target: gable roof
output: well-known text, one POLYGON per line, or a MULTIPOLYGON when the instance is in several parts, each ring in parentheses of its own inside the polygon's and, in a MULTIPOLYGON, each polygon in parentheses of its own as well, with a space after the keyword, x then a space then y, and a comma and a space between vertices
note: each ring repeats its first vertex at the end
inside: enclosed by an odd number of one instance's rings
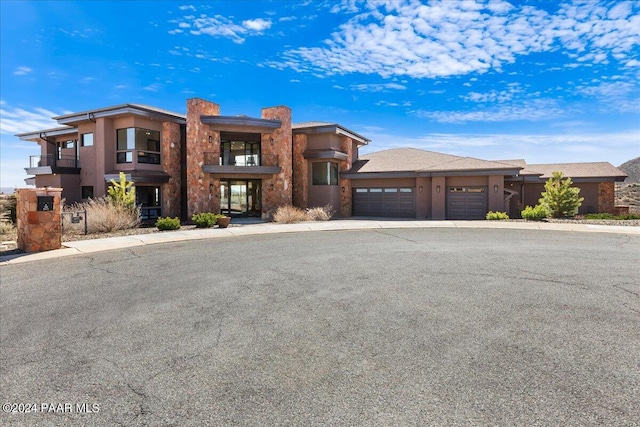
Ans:
POLYGON ((552 176, 553 172, 562 172, 565 176, 573 178, 620 178, 623 180, 627 176, 624 172, 607 162, 588 162, 584 163, 568 163, 546 164, 528 164, 526 170, 534 171, 539 174, 541 179, 546 180, 552 176))
POLYGON ((518 173, 521 168, 510 164, 467 157, 458 156, 412 148, 399 148, 385 150, 364 155, 354 164, 350 173, 375 173, 408 172, 422 173, 465 172, 493 171, 509 175, 518 173))

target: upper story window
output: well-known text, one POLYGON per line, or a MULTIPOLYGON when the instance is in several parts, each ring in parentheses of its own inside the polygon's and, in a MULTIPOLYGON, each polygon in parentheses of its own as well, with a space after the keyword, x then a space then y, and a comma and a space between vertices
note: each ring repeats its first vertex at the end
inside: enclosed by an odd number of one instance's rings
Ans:
POLYGON ((160 141, 160 132, 151 130, 136 128, 117 129, 117 163, 132 163, 135 156, 137 163, 161 164, 160 141))
POLYGON ((81 147, 84 147, 93 146, 93 133, 86 133, 81 135, 81 147))
POLYGON ((221 140, 220 161, 220 165, 245 166, 260 166, 261 156, 261 146, 260 142, 221 140))
POLYGON ((312 165, 312 185, 338 185, 338 164, 334 162, 313 162, 312 165))

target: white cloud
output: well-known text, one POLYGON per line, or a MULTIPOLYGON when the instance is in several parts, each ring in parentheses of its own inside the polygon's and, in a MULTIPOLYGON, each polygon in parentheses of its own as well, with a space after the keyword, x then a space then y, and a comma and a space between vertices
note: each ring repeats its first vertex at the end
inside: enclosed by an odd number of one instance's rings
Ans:
POLYGON ((583 2, 569 5, 563 4, 555 15, 528 5, 514 6, 504 0, 496 0, 486 4, 467 1, 435 1, 425 4, 410 0, 396 0, 378 1, 371 0, 366 2, 344 1, 331 11, 337 12, 345 10, 358 12, 319 46, 301 47, 285 52, 280 60, 270 64, 277 68, 291 68, 297 71, 321 72, 329 75, 353 73, 377 74, 383 77, 398 76, 409 76, 417 78, 432 78, 500 70, 503 65, 515 62, 517 57, 532 53, 557 51, 574 57, 576 64, 606 63, 614 59, 620 61, 634 59, 633 48, 640 45, 640 2, 612 3, 583 2))
POLYGON ((538 121, 550 120, 566 116, 574 112, 569 109, 561 107, 553 100, 544 100, 538 99, 530 101, 524 101, 517 103, 510 103, 488 108, 481 108, 468 111, 438 111, 418 110, 414 113, 419 117, 426 118, 441 123, 452 123, 483 122, 538 121))
POLYGON ((297 17, 295 16, 286 16, 278 19, 279 22, 287 22, 292 21, 297 19, 297 17))
POLYGON ((241 44, 245 41, 247 36, 256 36, 261 35, 272 26, 272 20, 260 18, 245 20, 239 24, 226 17, 220 15, 208 16, 204 13, 197 17, 192 15, 184 16, 180 21, 170 21, 173 23, 177 23, 179 28, 174 29, 169 31, 170 34, 178 34, 184 31, 181 29, 191 28, 189 33, 195 35, 206 35, 231 39, 234 43, 241 44))
POLYGON ((272 24, 271 20, 267 20, 260 18, 256 19, 242 21, 242 26, 248 30, 257 33, 261 33, 265 30, 270 28, 272 24))
POLYGON ((151 92, 157 92, 159 91, 161 87, 160 84, 156 83, 153 83, 144 87, 143 86, 143 90, 151 92))
POLYGON ((195 12, 196 10, 196 8, 192 5, 183 5, 178 8, 183 11, 190 10, 195 12))
POLYGON ((0 110, 0 133, 11 135, 33 131, 53 128, 62 126, 50 118, 60 115, 60 113, 56 113, 46 109, 39 107, 34 108, 30 111, 25 109, 8 106, 4 101, 0 110))
POLYGON ((26 75, 31 73, 32 71, 31 67, 21 66, 15 70, 13 74, 16 75, 26 75))
POLYGON ((403 90, 407 89, 406 86, 395 83, 386 83, 382 84, 355 84, 350 86, 351 89, 354 90, 366 92, 385 92, 389 90, 403 90))

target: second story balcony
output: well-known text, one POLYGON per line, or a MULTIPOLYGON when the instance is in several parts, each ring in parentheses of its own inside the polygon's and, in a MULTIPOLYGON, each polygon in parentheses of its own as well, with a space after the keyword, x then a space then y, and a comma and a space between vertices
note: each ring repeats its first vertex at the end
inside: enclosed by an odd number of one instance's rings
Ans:
POLYGON ((281 172, 281 168, 278 161, 278 156, 273 154, 252 154, 229 156, 222 156, 218 153, 212 152, 204 152, 205 159, 202 168, 204 172, 229 175, 252 174, 273 175, 281 172))
POLYGON ((62 156, 59 158, 53 154, 49 154, 47 155, 40 155, 30 156, 29 167, 25 168, 27 174, 34 175, 61 174, 80 174, 80 168, 78 159, 74 156, 62 156))

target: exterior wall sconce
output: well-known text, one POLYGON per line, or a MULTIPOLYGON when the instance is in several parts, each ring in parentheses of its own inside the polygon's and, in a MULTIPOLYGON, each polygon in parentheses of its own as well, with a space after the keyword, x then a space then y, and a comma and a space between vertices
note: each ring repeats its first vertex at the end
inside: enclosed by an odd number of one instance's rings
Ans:
POLYGON ((273 191, 274 189, 274 185, 272 182, 269 186, 270 190, 273 191))
POLYGON ((346 189, 346 188, 344 185, 342 188, 342 193, 345 193, 346 189))
POLYGON ((603 190, 601 190, 600 193, 601 196, 604 196, 605 195, 605 191, 603 190))
POLYGON ((494 185, 493 190, 494 188, 494 193, 498 193, 499 187, 498 185, 494 185))
POLYGON ((437 187, 436 185, 436 192, 439 193, 440 193, 441 189, 442 188, 438 185, 437 187))
POLYGON ((419 186, 419 192, 422 193, 423 191, 423 186, 419 186))
POLYGON ((273 144, 274 142, 274 138, 270 138, 270 143, 273 144))
POLYGON ((213 193, 214 186, 212 185, 214 184, 210 184, 209 187, 209 192, 212 193, 213 193))
POLYGON ((213 137, 210 135, 208 139, 209 139, 209 142, 210 144, 213 143, 213 137))

